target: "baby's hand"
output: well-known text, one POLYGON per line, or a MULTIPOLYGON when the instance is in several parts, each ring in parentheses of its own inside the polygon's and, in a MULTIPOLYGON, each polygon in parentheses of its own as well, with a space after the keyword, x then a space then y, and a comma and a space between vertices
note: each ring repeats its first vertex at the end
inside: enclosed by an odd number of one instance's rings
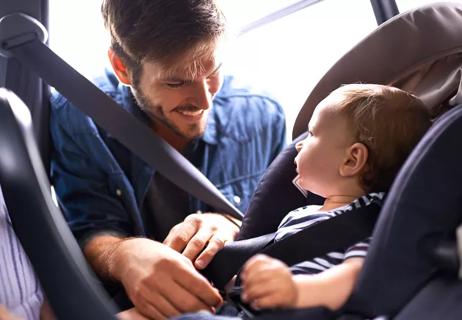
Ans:
POLYGON ((298 292, 291 273, 288 267, 282 261, 260 254, 250 258, 244 266, 241 274, 241 278, 243 283, 243 292, 240 298, 245 302, 250 304, 254 309, 277 308, 287 308, 294 307, 296 303, 298 292))

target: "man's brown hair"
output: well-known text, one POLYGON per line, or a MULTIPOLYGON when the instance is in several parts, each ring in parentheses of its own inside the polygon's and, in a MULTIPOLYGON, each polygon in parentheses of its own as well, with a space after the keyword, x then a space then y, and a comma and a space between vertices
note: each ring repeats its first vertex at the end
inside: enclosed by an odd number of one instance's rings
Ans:
POLYGON ((111 46, 113 50, 122 60, 134 75, 135 81, 140 72, 143 59, 163 63, 167 63, 185 53, 196 49, 209 43, 213 43, 224 34, 225 26, 224 16, 213 0, 104 0, 101 7, 105 25, 111 36, 111 46))
POLYGON ((339 105, 340 111, 346 115, 353 131, 354 138, 365 145, 368 150, 368 160, 360 178, 361 185, 367 192, 388 190, 400 168, 416 144, 431 125, 430 114, 423 102, 414 95, 394 87, 370 84, 349 84, 341 87, 334 92, 343 96, 339 105))

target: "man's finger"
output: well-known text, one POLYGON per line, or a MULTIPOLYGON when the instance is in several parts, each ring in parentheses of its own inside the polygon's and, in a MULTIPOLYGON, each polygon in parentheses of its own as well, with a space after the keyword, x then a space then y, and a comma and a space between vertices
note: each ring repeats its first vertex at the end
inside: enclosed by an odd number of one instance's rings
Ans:
MULTIPOLYGON (((151 292, 151 294, 148 293, 148 294, 143 297, 147 298, 145 303, 150 305, 151 306, 162 315, 166 317, 167 318, 174 316, 180 315, 182 313, 180 309, 176 308, 174 304, 169 301, 168 297, 164 297, 161 292, 151 292)), ((172 285, 176 285, 173 282, 172 285)))
POLYGON ((221 305, 223 301, 220 295, 216 289, 212 287, 208 280, 199 273, 191 266, 191 270, 185 270, 184 275, 177 274, 174 280, 176 281, 178 285, 184 288, 185 290, 199 299, 208 306, 212 306, 213 307, 221 305))
POLYGON ((163 295, 169 300, 174 307, 182 313, 199 311, 204 310, 212 311, 212 305, 206 303, 189 290, 175 282, 172 283, 172 284, 164 288, 163 295))
POLYGON ((161 320, 168 319, 168 316, 160 312, 155 306, 151 304, 146 301, 137 304, 136 306, 137 309, 141 314, 149 319, 161 320))
POLYGON ((194 221, 185 221, 173 227, 163 242, 163 243, 176 251, 181 253, 185 248, 191 239, 196 233, 198 228, 197 224, 194 223, 194 221))
POLYGON ((205 268, 212 260, 215 255, 219 251, 224 247, 225 241, 221 240, 217 235, 214 235, 209 241, 206 247, 194 262, 195 267, 200 270, 205 268))
POLYGON ((213 236, 213 232, 211 229, 207 228, 202 228, 197 231, 197 232, 190 240, 186 247, 183 251, 182 254, 192 261, 196 258, 199 254, 207 245, 209 241, 213 236))

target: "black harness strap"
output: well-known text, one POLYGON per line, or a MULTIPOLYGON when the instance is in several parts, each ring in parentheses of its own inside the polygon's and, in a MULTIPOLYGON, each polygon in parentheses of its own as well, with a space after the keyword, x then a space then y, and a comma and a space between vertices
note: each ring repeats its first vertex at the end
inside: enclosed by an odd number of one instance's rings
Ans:
POLYGON ((374 199, 369 204, 336 216, 330 219, 319 222, 295 234, 273 243, 275 233, 249 239, 232 242, 226 245, 224 249, 219 252, 204 272, 207 278, 212 281, 217 288, 222 290, 231 278, 238 273, 243 264, 253 255, 257 253, 263 253, 283 261, 287 264, 291 265, 317 257, 332 251, 350 246, 365 239, 371 235, 382 204, 382 200, 374 199))

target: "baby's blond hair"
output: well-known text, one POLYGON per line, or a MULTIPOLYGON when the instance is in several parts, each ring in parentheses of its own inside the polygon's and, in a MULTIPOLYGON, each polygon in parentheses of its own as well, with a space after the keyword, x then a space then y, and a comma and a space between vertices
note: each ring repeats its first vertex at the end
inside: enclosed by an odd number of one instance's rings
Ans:
POLYGON ((390 86, 370 84, 350 84, 342 86, 332 93, 343 96, 338 105, 339 110, 346 115, 353 131, 353 137, 359 142, 364 144, 368 150, 368 158, 365 168, 361 173, 360 182, 366 192, 388 190, 400 168, 412 150, 431 124, 429 111, 421 100, 408 92, 390 86))

